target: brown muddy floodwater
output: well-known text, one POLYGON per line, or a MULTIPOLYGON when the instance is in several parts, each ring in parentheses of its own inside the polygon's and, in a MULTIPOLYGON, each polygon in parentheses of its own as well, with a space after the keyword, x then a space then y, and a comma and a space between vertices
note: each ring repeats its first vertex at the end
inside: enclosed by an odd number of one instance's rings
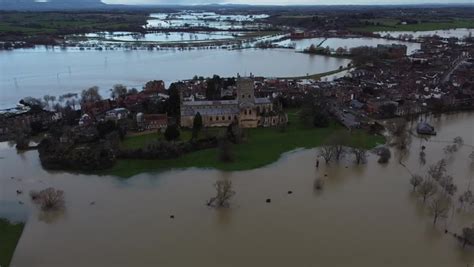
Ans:
MULTIPOLYGON (((344 266, 465 267, 474 265, 474 249, 463 249, 452 236, 444 234, 444 227, 456 232, 474 222, 474 214, 456 212, 449 219, 440 221, 435 229, 428 211, 412 193, 407 170, 396 162, 397 155, 385 166, 378 164, 374 155, 365 166, 356 166, 349 161, 337 165, 314 167, 316 150, 304 150, 287 153, 278 162, 261 169, 238 172, 226 172, 196 169, 176 170, 158 174, 144 174, 125 180, 117 178, 47 172, 40 167, 36 151, 19 154, 5 142, 0 148, 0 215, 15 219, 27 218, 27 223, 13 258, 12 266, 236 266, 344 266), (43 214, 29 201, 27 193, 17 196, 15 190, 41 189, 52 186, 66 191, 66 211, 59 214, 43 214), (233 199, 231 208, 222 210, 209 209, 204 203, 214 194, 213 183, 219 179, 231 179, 237 193, 233 199), (328 174, 324 190, 319 193, 313 191, 314 179, 328 174), (271 203, 264 202, 271 197, 271 203)), ((410 153, 403 161, 412 171, 422 173, 428 165, 444 157, 445 141, 461 135, 467 144, 474 144, 474 113, 461 113, 430 119, 439 133, 428 142, 413 136, 410 153), (427 165, 420 167, 419 154, 421 144, 427 147, 427 165)), ((448 171, 454 178, 460 192, 464 191, 474 173, 474 168, 468 156, 474 148, 466 145, 448 159, 448 171)))

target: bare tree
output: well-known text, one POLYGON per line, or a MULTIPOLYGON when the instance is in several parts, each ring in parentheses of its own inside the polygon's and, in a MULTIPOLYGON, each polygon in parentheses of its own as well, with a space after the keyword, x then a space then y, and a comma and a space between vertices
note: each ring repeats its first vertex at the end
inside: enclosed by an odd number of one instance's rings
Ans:
POLYGON ((208 205, 220 208, 223 207, 228 207, 229 205, 229 200, 235 195, 235 191, 232 190, 232 182, 229 180, 218 180, 214 185, 214 186, 216 190, 216 196, 212 198, 208 201, 208 205))
POLYGON ((453 177, 449 175, 444 175, 438 182, 439 184, 447 195, 451 195, 451 196, 455 194, 457 190, 457 186, 453 183, 453 177))
POLYGON ((347 151, 345 145, 347 144, 347 140, 350 136, 345 132, 340 132, 330 137, 328 143, 331 147, 332 145, 333 154, 333 158, 337 161, 341 160, 345 155, 347 151))
POLYGON ((470 227, 467 227, 463 228, 462 236, 463 244, 463 249, 466 245, 467 244, 474 245, 474 226, 470 227))
POLYGON ((452 154, 458 151, 458 146, 455 144, 450 144, 452 145, 448 145, 443 149, 445 153, 446 154, 452 154))
POLYGON ((423 183, 423 178, 419 175, 415 174, 411 176, 410 183, 413 187, 413 191, 415 192, 417 187, 418 186, 423 183))
POLYGON ((450 199, 444 197, 440 195, 436 198, 432 200, 429 206, 431 212, 433 216, 433 224, 435 225, 438 219, 441 218, 447 218, 447 215, 450 208, 450 199))
POLYGON ((320 147, 319 151, 319 155, 324 158, 324 159, 327 165, 330 162, 333 157, 334 153, 334 151, 333 147, 328 145, 323 145, 325 146, 320 147))
POLYGON ((433 195, 437 192, 437 188, 435 184, 431 181, 429 180, 425 180, 419 185, 418 192, 423 198, 423 203, 425 203, 427 198, 431 197, 433 195))
POLYGON ((464 141, 462 137, 460 136, 458 136, 453 139, 453 143, 457 145, 459 147, 463 145, 464 143, 464 141))
POLYGON ((351 151, 354 154, 356 163, 358 164, 362 164, 366 163, 367 159, 367 150, 362 148, 352 148, 351 151))
POLYGON ((57 190, 51 187, 38 192, 34 191, 30 191, 30 195, 33 201, 38 204, 41 205, 41 209, 44 211, 56 210, 60 209, 64 207, 64 192, 61 190, 57 190))
POLYGON ((406 149, 408 145, 410 142, 410 136, 407 129, 408 122, 404 119, 399 119, 392 121, 393 122, 388 125, 387 124, 387 128, 391 134, 392 139, 391 142, 395 147, 402 150, 406 149))
POLYGON ((446 169, 446 164, 447 166, 446 160, 443 159, 430 166, 428 170, 428 175, 435 180, 438 181, 445 175, 446 169))
POLYGON ((468 204, 469 205, 473 203, 474 201, 472 191, 468 190, 459 196, 459 199, 458 199, 461 205, 461 208, 465 207, 464 206, 464 204, 468 204))

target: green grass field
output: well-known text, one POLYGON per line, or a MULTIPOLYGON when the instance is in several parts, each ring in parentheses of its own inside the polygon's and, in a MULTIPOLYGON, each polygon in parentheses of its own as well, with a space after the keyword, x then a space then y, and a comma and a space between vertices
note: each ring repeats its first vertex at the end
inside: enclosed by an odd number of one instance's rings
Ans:
MULTIPOLYGON (((329 136, 348 130, 339 125, 334 123, 329 128, 306 128, 299 121, 297 112, 293 111, 288 114, 290 123, 285 132, 280 132, 276 129, 272 128, 267 128, 247 129, 247 140, 243 144, 233 145, 232 151, 234 157, 234 161, 229 163, 225 163, 218 160, 218 153, 217 149, 208 149, 187 154, 179 158, 170 160, 119 160, 113 168, 99 173, 105 175, 112 175, 127 178, 140 173, 161 171, 170 169, 194 167, 205 168, 212 168, 229 171, 233 171, 253 169, 261 167, 277 161, 280 157, 282 153, 299 148, 311 148, 319 146, 325 143, 329 136)), ((370 135, 361 130, 353 132, 350 136, 349 145, 371 148, 385 141, 383 137, 370 135)), ((130 147, 136 147, 141 141, 136 141, 127 140, 130 147)))
POLYGON ((63 12, 6 12, 0 14, 0 33, 10 33, 30 35, 44 35, 55 34, 59 32, 75 32, 112 31, 130 29, 138 29, 147 22, 148 15, 143 13, 95 13, 87 12, 83 13, 63 12))
POLYGON ((369 25, 362 27, 352 28, 350 29, 354 31, 365 32, 388 31, 427 31, 448 29, 459 28, 474 28, 474 20, 470 20, 462 19, 450 21, 430 22, 421 22, 417 24, 409 24, 405 25, 397 24, 401 21, 392 19, 378 19, 374 20, 368 20, 371 22, 378 23, 381 25, 369 25))
POLYGON ((23 231, 24 225, 23 223, 14 224, 4 219, 0 219, 0 266, 4 267, 8 267, 10 263, 16 247, 19 240, 23 231))

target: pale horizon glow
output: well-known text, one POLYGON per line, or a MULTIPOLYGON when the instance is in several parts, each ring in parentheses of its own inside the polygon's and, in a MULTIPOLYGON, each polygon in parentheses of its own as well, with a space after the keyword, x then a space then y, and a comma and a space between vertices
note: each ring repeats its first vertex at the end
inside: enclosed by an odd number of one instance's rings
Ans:
POLYGON ((102 0, 102 2, 109 4, 127 4, 134 5, 139 4, 156 5, 165 4, 170 5, 174 4, 179 5, 188 5, 211 4, 237 4, 260 5, 385 5, 408 4, 448 4, 452 3, 467 4, 472 4, 474 0, 457 0, 453 1, 447 0, 380 0, 376 1, 372 0, 299 0, 295 1, 283 0, 259 0, 255 1, 251 0, 102 0))

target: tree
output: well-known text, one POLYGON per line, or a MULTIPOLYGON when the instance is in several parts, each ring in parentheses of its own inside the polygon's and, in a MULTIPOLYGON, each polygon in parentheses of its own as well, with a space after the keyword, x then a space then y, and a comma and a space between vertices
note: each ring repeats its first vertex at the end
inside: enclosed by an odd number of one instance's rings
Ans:
POLYGON ((94 86, 90 88, 82 91, 81 96, 81 101, 84 102, 96 102, 102 100, 102 98, 99 93, 99 88, 96 86, 94 86))
POLYGON ((208 201, 208 205, 210 206, 214 206, 218 208, 227 207, 229 206, 229 200, 235 195, 235 191, 233 191, 232 186, 232 182, 229 180, 218 180, 214 185, 214 186, 216 190, 216 196, 212 198, 208 201))
POLYGON ((333 147, 328 145, 323 145, 325 146, 320 147, 319 151, 319 155, 324 158, 324 159, 327 165, 330 162, 334 155, 334 149, 333 147))
POLYGON ((319 110, 314 114, 313 119, 313 123, 314 127, 319 128, 325 128, 329 126, 329 116, 324 112, 319 110))
POLYGON ((36 203, 40 205, 41 205, 41 209, 44 211, 56 210, 60 209, 64 207, 64 192, 61 190, 57 190, 54 188, 50 187, 39 192, 33 191, 30 192, 31 199, 36 203))
POLYGON ((116 99, 127 94, 127 87, 121 84, 115 84, 111 90, 111 97, 114 99, 116 99))
POLYGON ((347 151, 345 146, 349 137, 348 133, 346 132, 338 132, 330 137, 328 141, 328 144, 333 147, 333 156, 336 161, 338 161, 342 159, 345 155, 347 151))
POLYGON ((413 191, 415 192, 417 187, 421 184, 423 183, 423 178, 419 175, 415 174, 411 176, 410 183, 413 187, 413 191))
POLYGON ((464 205, 464 203, 470 204, 474 202, 472 191, 468 190, 459 196, 459 199, 458 199, 461 204, 461 209, 464 205))
POLYGON ((450 208, 449 201, 450 203, 449 199, 445 198, 442 196, 438 196, 438 197, 432 200, 429 207, 431 212, 433 216, 433 224, 435 225, 439 217, 440 218, 447 218, 447 215, 450 208))
POLYGON ((446 164, 447 166, 446 160, 443 159, 430 166, 428 170, 428 175, 433 179, 437 181, 438 181, 445 175, 446 169, 446 164))
POLYGON ((472 227, 467 227, 463 228, 462 235, 463 245, 463 249, 466 245, 467 244, 474 245, 474 226, 472 227))
POLYGON ((167 102, 167 112, 169 116, 177 118, 179 125, 180 111, 180 101, 181 103, 180 94, 180 89, 183 85, 183 83, 172 83, 168 91, 169 95, 169 98, 167 102))
POLYGON ((233 161, 233 157, 231 149, 231 144, 229 140, 225 137, 221 137, 220 139, 219 137, 218 153, 219 151, 219 160, 223 162, 229 162, 233 161))
POLYGON ((193 124, 192 139, 196 139, 203 126, 202 117, 200 113, 198 111, 197 113, 194 117, 193 124))
POLYGON ((177 140, 180 136, 180 132, 176 124, 171 124, 173 125, 168 125, 168 126, 165 131, 164 135, 166 140, 169 141, 173 141, 177 140))
POLYGON ((419 187, 418 192, 423 198, 423 203, 425 203, 427 198, 431 197, 433 195, 437 192, 437 188, 435 184, 432 181, 428 180, 424 180, 419 187))
POLYGON ((21 100, 20 99, 20 104, 22 104, 31 107, 38 107, 43 108, 45 105, 45 103, 40 100, 42 99, 30 97, 26 97, 21 100))
POLYGON ((381 106, 380 107, 380 115, 385 118, 390 118, 394 117, 397 110, 397 105, 393 103, 388 103, 381 106))

